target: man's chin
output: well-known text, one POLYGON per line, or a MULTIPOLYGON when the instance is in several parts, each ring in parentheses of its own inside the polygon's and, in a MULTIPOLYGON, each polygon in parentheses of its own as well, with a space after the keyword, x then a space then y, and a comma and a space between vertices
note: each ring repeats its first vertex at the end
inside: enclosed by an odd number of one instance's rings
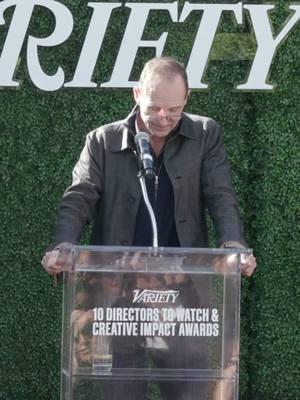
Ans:
POLYGON ((165 132, 161 132, 155 131, 157 132, 153 132, 153 137, 163 139, 168 137, 169 133, 169 131, 165 132))
POLYGON ((153 135, 159 137, 164 137, 168 136, 172 129, 170 128, 153 128, 152 131, 153 135))

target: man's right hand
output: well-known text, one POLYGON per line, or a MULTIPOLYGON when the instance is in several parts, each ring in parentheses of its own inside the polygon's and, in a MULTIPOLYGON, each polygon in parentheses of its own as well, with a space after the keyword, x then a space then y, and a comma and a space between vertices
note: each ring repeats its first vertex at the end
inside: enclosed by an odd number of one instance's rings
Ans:
POLYGON ((51 275, 55 275, 61 273, 67 264, 70 260, 71 252, 73 245, 69 243, 64 242, 59 245, 56 249, 46 252, 41 262, 42 265, 46 272, 51 275))
POLYGON ((61 272, 62 272, 64 266, 60 259, 59 258, 59 250, 51 250, 53 251, 46 252, 41 262, 42 265, 48 274, 53 275, 55 275, 61 272))

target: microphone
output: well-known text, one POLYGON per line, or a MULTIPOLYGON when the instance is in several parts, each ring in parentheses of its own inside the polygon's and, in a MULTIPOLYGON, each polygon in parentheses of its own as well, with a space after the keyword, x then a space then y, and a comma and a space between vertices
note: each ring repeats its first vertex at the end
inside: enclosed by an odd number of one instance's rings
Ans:
POLYGON ((147 178, 153 177, 154 175, 153 163, 153 159, 150 153, 149 147, 149 143, 150 139, 148 134, 144 132, 138 132, 135 137, 135 141, 137 148, 139 156, 141 169, 141 173, 147 178))

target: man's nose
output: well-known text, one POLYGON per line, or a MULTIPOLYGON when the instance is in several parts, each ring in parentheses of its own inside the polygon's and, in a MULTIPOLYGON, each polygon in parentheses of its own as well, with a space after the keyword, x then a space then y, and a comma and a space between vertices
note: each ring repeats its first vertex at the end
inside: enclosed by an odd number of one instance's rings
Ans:
POLYGON ((168 115, 167 114, 166 111, 162 108, 161 108, 158 113, 159 117, 164 118, 168 115))

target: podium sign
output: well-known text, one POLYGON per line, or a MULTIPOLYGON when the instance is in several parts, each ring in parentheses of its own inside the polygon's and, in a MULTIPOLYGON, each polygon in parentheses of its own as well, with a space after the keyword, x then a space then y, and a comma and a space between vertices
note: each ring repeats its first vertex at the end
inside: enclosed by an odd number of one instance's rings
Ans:
POLYGON ((61 400, 140 400, 144 399, 157 400, 237 400, 238 394, 240 271, 241 256, 248 250, 229 249, 141 248, 76 246, 72 248, 64 276, 62 368, 61 400))

